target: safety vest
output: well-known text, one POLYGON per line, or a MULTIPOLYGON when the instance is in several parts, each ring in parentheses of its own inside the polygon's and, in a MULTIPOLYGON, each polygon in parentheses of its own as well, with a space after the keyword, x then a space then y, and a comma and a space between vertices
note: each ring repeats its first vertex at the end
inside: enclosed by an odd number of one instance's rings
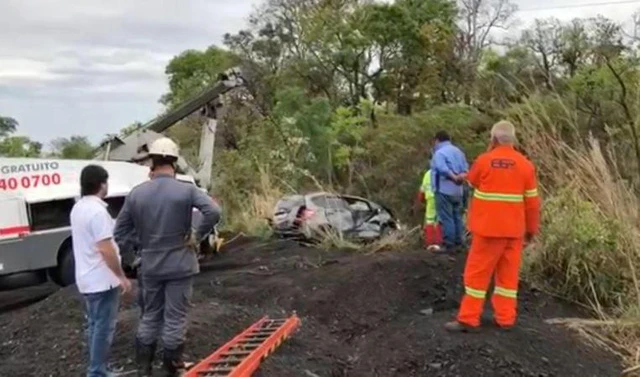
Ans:
POLYGON ((425 214, 425 224, 434 224, 437 222, 436 213, 436 209, 435 205, 434 194, 431 188, 431 171, 429 168, 423 177, 422 184, 420 190, 424 195, 426 203, 425 214))
POLYGON ((468 223, 471 232, 480 236, 489 237, 520 238, 527 233, 535 234, 538 232, 540 215, 540 200, 538 194, 535 167, 525 156, 518 152, 511 146, 498 146, 492 150, 479 156, 472 166, 468 174, 468 180, 474 191, 469 210, 468 223))

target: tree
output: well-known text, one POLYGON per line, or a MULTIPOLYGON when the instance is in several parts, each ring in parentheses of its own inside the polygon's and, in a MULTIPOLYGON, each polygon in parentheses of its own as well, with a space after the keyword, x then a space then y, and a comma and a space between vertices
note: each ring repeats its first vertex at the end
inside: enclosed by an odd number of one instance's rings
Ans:
POLYGON ((536 58, 536 62, 545 79, 545 85, 550 91, 554 86, 554 70, 559 59, 558 53, 559 49, 558 42, 561 38, 562 30, 559 20, 552 18, 545 20, 536 20, 533 28, 524 31, 521 38, 521 43, 533 53, 536 58))
POLYGON ((143 125, 140 121, 136 121, 125 127, 120 130, 120 134, 122 137, 126 137, 139 130, 142 129, 143 125))
POLYGON ((390 5, 359 0, 327 1, 269 0, 252 19, 250 29, 225 37, 225 43, 257 72, 263 85, 254 97, 265 102, 261 107, 265 110, 273 108, 278 87, 289 86, 303 88, 307 95, 327 97, 334 109, 344 105, 357 109, 361 100, 372 97, 377 102, 390 101, 405 114, 411 113, 413 106, 431 95, 432 85, 423 85, 439 77, 444 55, 449 55, 455 20, 455 4, 445 0, 430 1, 402 0, 390 5))
POLYGON ((579 19, 574 19, 567 25, 562 26, 560 38, 556 41, 557 45, 557 52, 559 56, 559 63, 563 66, 565 71, 570 77, 574 76, 580 67, 587 63, 587 59, 590 54, 591 43, 583 20, 579 19))
POLYGON ((78 136, 72 136, 69 138, 58 138, 52 141, 51 144, 53 148, 52 156, 64 159, 90 159, 94 157, 94 146, 90 143, 86 137, 78 136))
POLYGON ((24 136, 15 136, 11 135, 18 129, 18 123, 14 118, 0 116, 0 156, 5 157, 37 157, 40 155, 42 144, 34 141, 24 136))
POLYGON ((471 91, 475 82, 477 68, 484 50, 491 43, 490 34, 494 29, 507 29, 517 7, 506 0, 459 0, 457 4, 459 9, 459 25, 456 60, 460 66, 458 72, 464 89, 464 102, 468 105, 471 101, 471 91))
POLYGON ((501 55, 491 50, 485 51, 478 70, 477 91, 477 107, 487 111, 501 108, 511 103, 516 102, 535 91, 546 83, 546 78, 537 65, 536 58, 530 50, 523 46, 514 46, 501 55))
POLYGON ((15 119, 8 117, 6 117, 0 116, 0 137, 4 137, 12 133, 17 129, 18 123, 15 119))
POLYGON ((169 79, 169 92, 161 97, 160 102, 169 107, 174 107, 193 96, 207 87, 217 81, 219 74, 238 64, 238 58, 231 53, 216 46, 211 46, 204 51, 192 50, 188 50, 173 58, 166 67, 165 72, 169 79))
POLYGON ((400 0, 391 5, 381 4, 372 5, 369 9, 367 32, 375 45, 376 53, 379 57, 380 70, 374 84, 376 94, 375 99, 392 101, 397 104, 398 113, 406 115, 411 114, 416 103, 420 100, 424 101, 435 98, 440 94, 439 82, 446 65, 446 60, 453 54, 453 39, 455 27, 455 5, 448 1, 432 1, 400 0))
POLYGON ((7 157, 39 157, 42 149, 42 144, 37 142, 31 141, 28 137, 20 136, 9 136, 4 138, 0 142, 0 156, 7 157))

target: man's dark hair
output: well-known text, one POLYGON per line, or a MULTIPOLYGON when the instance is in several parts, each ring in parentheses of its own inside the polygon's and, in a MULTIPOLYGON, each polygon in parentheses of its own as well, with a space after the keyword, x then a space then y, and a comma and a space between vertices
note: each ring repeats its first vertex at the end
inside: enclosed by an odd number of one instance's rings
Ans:
POLYGON ((442 130, 437 132, 434 138, 436 140, 439 142, 449 141, 451 140, 450 136, 446 131, 442 130))
POLYGON ((152 164, 152 169, 163 166, 172 166, 175 170, 176 166, 175 165, 177 161, 177 158, 168 156, 163 156, 153 155, 151 156, 152 164))
POLYGON ((98 194, 101 188, 101 185, 107 182, 108 178, 108 172, 102 167, 98 165, 88 165, 82 169, 80 177, 81 192, 81 196, 94 195, 98 194))

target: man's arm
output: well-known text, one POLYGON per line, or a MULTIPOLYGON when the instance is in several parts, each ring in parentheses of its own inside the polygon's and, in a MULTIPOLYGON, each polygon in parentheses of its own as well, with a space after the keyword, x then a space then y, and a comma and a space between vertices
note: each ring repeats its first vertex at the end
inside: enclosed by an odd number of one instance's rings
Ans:
POLYGON ((106 263, 109 268, 118 278, 123 279, 125 278, 124 271, 123 271, 119 261, 117 248, 112 238, 108 238, 102 240, 97 243, 97 248, 103 257, 106 263))
POLYGON ((452 180, 456 180, 456 175, 451 170, 448 165, 445 157, 443 153, 438 153, 436 152, 433 157, 433 161, 432 166, 438 173, 447 177, 452 180))
POLYGON ((527 176, 525 183, 524 201, 525 203, 526 229, 526 235, 529 239, 538 233, 540 224, 540 212, 541 202, 538 194, 536 173, 533 164, 531 164, 530 172, 527 176))
POLYGON ((199 210, 202 216, 202 220, 199 225, 196 231, 196 241, 199 243, 211 232, 213 228, 220 220, 220 208, 209 196, 195 187, 193 187, 193 206, 199 210))
POLYGON ((120 263, 117 246, 114 241, 112 225, 110 215, 105 211, 95 215, 90 224, 91 231, 95 239, 98 240, 96 244, 97 249, 100 253, 109 269, 117 276, 121 283, 121 286, 124 292, 128 292, 131 288, 130 284, 126 278, 120 263))

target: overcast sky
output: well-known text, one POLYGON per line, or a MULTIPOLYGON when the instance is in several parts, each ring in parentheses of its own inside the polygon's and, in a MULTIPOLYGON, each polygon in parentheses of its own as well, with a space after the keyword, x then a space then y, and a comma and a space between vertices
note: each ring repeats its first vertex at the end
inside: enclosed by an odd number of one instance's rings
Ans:
MULTIPOLYGON (((167 89, 163 70, 170 58, 186 49, 202 49, 212 44, 221 44, 223 33, 236 31, 245 26, 249 14, 258 0, 0 0, 0 115, 14 117, 20 124, 19 133, 46 143, 58 136, 85 135, 97 143, 106 133, 113 133, 135 121, 147 122, 162 110, 157 100, 167 89)), ((517 0, 519 25, 526 25, 536 18, 557 17, 564 20, 601 15, 626 22, 640 5, 640 1, 611 5, 619 0, 517 0), (577 4, 592 4, 577 8, 560 8, 577 4)))

